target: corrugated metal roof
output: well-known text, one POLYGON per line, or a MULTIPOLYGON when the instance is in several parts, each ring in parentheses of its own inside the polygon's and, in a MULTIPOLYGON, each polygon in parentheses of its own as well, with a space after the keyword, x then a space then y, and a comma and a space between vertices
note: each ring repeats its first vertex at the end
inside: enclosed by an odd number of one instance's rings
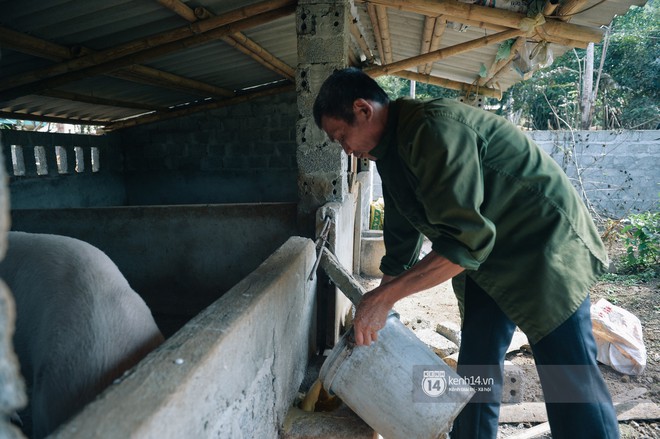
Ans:
MULTIPOLYGON (((270 84, 278 85, 290 83, 297 63, 297 38, 293 11, 264 22, 254 23, 235 35, 239 41, 247 40, 263 58, 259 61, 220 38, 195 42, 193 37, 164 47, 172 48, 143 58, 124 57, 99 66, 88 64, 86 69, 73 70, 72 64, 97 57, 129 43, 150 38, 149 44, 141 49, 160 50, 158 36, 186 28, 196 7, 202 7, 214 17, 256 4, 252 1, 204 0, 189 3, 167 0, 29 0, 21 2, 0 0, 0 117, 73 121, 88 121, 105 124, 155 111, 166 114, 171 108, 197 102, 221 101, 270 84), (165 3, 187 7, 187 18, 166 7, 165 3), (46 75, 43 70, 52 66, 53 70, 46 75), (77 58, 92 52, 96 55, 77 58)), ((422 53, 423 31, 427 14, 436 17, 439 13, 421 13, 419 8, 431 8, 438 4, 466 4, 449 0, 428 1, 374 0, 369 2, 356 0, 352 7, 358 27, 378 65, 383 63, 368 8, 372 6, 387 11, 386 20, 393 62, 410 59, 422 53)), ((453 81, 457 84, 474 85, 480 80, 479 72, 493 63, 499 44, 494 44, 435 61, 430 77, 453 81)), ((593 28, 609 24, 614 16, 625 13, 632 4, 643 5, 645 0, 589 0, 579 8, 585 11, 571 17, 570 23, 593 28)), ((502 27, 467 25, 461 17, 450 16, 439 47, 443 49, 500 32, 502 27)), ((489 86, 503 90, 523 78, 510 66, 489 86)), ((556 56, 570 48, 556 44, 549 44, 556 56)), ((286 0, 272 0, 259 4, 286 5, 286 0)), ((363 51, 354 39, 350 50, 363 51)), ((417 67, 407 67, 406 71, 417 72, 417 67)))

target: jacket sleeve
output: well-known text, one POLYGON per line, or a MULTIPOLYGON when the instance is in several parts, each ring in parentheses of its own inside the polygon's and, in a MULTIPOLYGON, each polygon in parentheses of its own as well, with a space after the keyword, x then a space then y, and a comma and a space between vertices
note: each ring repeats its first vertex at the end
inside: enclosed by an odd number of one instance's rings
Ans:
POLYGON ((423 242, 423 237, 401 213, 397 209, 385 185, 383 185, 383 196, 385 204, 384 227, 383 235, 386 252, 385 256, 381 260, 380 269, 384 274, 392 276, 397 276, 411 267, 418 261, 420 252, 423 242))
POLYGON ((428 220, 435 232, 430 238, 434 251, 466 269, 476 270, 486 259, 494 246, 496 231, 494 224, 482 214, 480 208, 484 200, 484 179, 481 156, 487 146, 474 130, 457 120, 440 117, 427 118, 414 129, 409 135, 410 142, 405 146, 405 155, 408 167, 417 180, 417 197, 421 200, 428 220))

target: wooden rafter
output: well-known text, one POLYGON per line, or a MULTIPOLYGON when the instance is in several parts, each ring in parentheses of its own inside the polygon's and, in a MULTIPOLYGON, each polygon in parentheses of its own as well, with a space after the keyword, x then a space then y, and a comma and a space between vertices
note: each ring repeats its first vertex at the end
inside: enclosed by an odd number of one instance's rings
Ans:
POLYGON ((108 124, 108 121, 104 121, 87 119, 74 119, 50 116, 46 116, 16 112, 12 112, 0 111, 0 119, 21 120, 56 123, 73 124, 95 125, 100 126, 108 124))
POLYGON ((556 17, 563 21, 569 21, 573 16, 584 8, 588 2, 588 0, 568 0, 556 9, 556 17))
POLYGON ((105 125, 104 131, 112 131, 144 124, 180 117, 199 112, 208 111, 249 101, 255 99, 278 94, 295 91, 295 86, 289 83, 288 85, 280 86, 241 95, 221 100, 195 105, 188 106, 184 108, 151 113, 147 115, 116 122, 105 125))
POLYGON ((378 52, 381 63, 385 63, 384 56, 384 52, 383 43, 379 26, 377 14, 375 6, 371 4, 367 4, 367 9, 368 13, 371 23, 378 52))
MULTIPOLYGON (((252 58, 269 69, 292 81, 294 80, 295 70, 260 46, 241 32, 221 38, 223 41, 252 58)), ((180 0, 156 0, 169 9, 170 9, 188 21, 192 23, 196 22, 201 19, 208 20, 214 16, 205 8, 192 9, 180 0)))
POLYGON ((525 32, 517 29, 510 30, 487 36, 441 49, 431 52, 392 63, 381 66, 371 67, 365 70, 366 73, 373 77, 391 74, 431 62, 435 62, 458 54, 470 51, 475 49, 504 41, 511 38, 517 38, 525 32))
POLYGON ((380 31, 380 36, 382 41, 384 62, 386 64, 392 63, 392 50, 390 33, 389 28, 389 22, 387 12, 387 8, 383 6, 377 5, 376 8, 376 12, 378 24, 380 31))
MULTIPOLYGON (((420 46, 420 54, 424 54, 430 51, 431 40, 436 19, 435 17, 425 16, 424 24, 420 46)), ((426 74, 426 65, 424 66, 418 66, 418 72, 422 74, 426 74)))
POLYGON ((352 18, 350 25, 350 31, 353 38, 356 42, 360 49, 364 55, 368 64, 374 64, 374 57, 373 52, 366 41, 363 34, 360 30, 357 23, 359 21, 355 18, 352 18))
POLYGON ((44 96, 71 101, 79 102, 97 105, 101 105, 122 108, 128 108, 155 111, 164 109, 163 107, 126 101, 113 99, 102 98, 76 93, 68 92, 57 90, 46 90, 41 94, 44 96))
MULTIPOLYGON (((448 20, 453 17, 502 26, 513 29, 526 29, 530 24, 530 19, 524 14, 511 11, 472 4, 463 3, 452 0, 368 0, 369 4, 373 4, 429 16, 446 15, 448 20)), ((550 20, 535 27, 543 29, 544 37, 547 41, 562 44, 567 40, 576 42, 575 47, 581 47, 590 42, 599 42, 602 38, 604 32, 600 29, 566 23, 558 20, 550 20)))
MULTIPOLYGON (((234 96, 232 91, 194 80, 140 65, 133 65, 110 73, 108 75, 119 79, 177 90, 192 94, 213 97, 225 97, 234 96)), ((61 62, 75 58, 78 51, 86 54, 95 53, 91 49, 83 47, 77 47, 75 51, 67 47, 6 28, 0 26, 0 44, 7 48, 34 56, 55 61, 61 62)), ((145 108, 143 105, 138 108, 145 108)))
POLYGON ((475 85, 429 75, 425 75, 408 71, 399 71, 393 75, 403 78, 431 84, 447 88, 461 91, 465 93, 478 92, 480 95, 500 99, 502 94, 501 90, 487 87, 480 87, 475 85))
MULTIPOLYGON (((69 61, 55 66, 70 66, 72 71, 42 80, 35 80, 41 71, 24 75, 30 77, 31 81, 26 84, 17 77, 8 78, 13 85, 17 80, 25 84, 8 89, 6 85, 0 86, 0 102, 8 101, 22 95, 37 93, 49 88, 54 88, 84 78, 109 73, 133 64, 137 64, 178 51, 204 44, 252 27, 272 21, 278 18, 292 14, 295 10, 295 3, 283 7, 234 21, 219 27, 211 26, 201 26, 201 24, 219 17, 191 24, 185 29, 194 28, 202 31, 186 38, 181 38, 161 44, 162 41, 169 41, 177 31, 168 33, 168 38, 161 38, 162 34, 137 41, 69 61), (131 47, 127 55, 120 47, 131 47), (135 47, 140 47, 143 49, 134 51, 135 47)), ((223 16, 223 23, 232 18, 245 16, 244 7, 240 14, 233 12, 223 16)), ((284 0, 264 2, 281 4, 284 0)), ((53 69, 43 69, 52 75, 53 69)), ((287 5, 292 0, 286 0, 287 5)))
POLYGON ((482 78, 479 78, 478 84, 481 86, 488 84, 492 84, 492 79, 505 68, 516 55, 520 50, 523 44, 525 44, 525 38, 519 37, 512 45, 510 49, 509 56, 504 59, 498 60, 493 62, 489 68, 486 76, 482 78))
MULTIPOLYGON (((436 17, 433 29, 432 36, 430 44, 430 51, 434 51, 439 49, 442 38, 446 29, 446 18, 442 17, 436 17)), ((427 63, 424 68, 423 73, 426 74, 430 74, 434 63, 427 63)))

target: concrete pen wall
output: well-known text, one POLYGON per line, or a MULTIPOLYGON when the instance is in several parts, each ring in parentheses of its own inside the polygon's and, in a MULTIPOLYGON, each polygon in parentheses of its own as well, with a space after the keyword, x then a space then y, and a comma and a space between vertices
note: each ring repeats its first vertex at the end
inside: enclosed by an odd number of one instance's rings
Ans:
POLYGON ((304 374, 313 338, 312 327, 316 282, 307 280, 316 256, 313 240, 299 237, 292 237, 256 269, 149 355, 119 383, 114 384, 77 416, 54 433, 53 438, 149 439, 222 437, 227 438, 275 438, 296 395, 304 374))
POLYGON ((260 203, 254 204, 192 205, 172 206, 145 206, 67 209, 31 209, 11 211, 12 230, 65 235, 83 240, 101 249, 114 261, 131 285, 149 305, 159 326, 166 337, 172 334, 191 318, 222 295, 253 270, 290 237, 296 235, 296 203, 260 203))

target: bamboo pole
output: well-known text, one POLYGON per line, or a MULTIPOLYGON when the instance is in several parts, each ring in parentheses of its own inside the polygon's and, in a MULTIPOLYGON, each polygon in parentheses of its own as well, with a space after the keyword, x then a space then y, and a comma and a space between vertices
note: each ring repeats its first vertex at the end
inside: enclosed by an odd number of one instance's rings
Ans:
POLYGON ((128 108, 155 111, 162 110, 165 108, 164 107, 125 101, 112 99, 103 98, 56 90, 46 90, 41 94, 44 96, 71 101, 107 106, 122 108, 128 108))
POLYGON ((263 2, 241 8, 216 17, 201 21, 173 30, 154 35, 73 59, 56 65, 30 72, 23 73, 10 78, 5 78, 0 86, 0 91, 48 78, 81 70, 140 53, 144 53, 160 47, 177 47, 176 42, 191 41, 196 37, 209 34, 218 28, 223 29, 241 22, 247 22, 253 17, 262 17, 273 11, 277 11, 287 7, 295 7, 295 0, 268 0, 263 2))
POLYGON ((366 58, 368 63, 371 64, 374 62, 374 57, 371 49, 367 43, 362 33, 357 25, 357 19, 352 19, 350 25, 350 30, 351 34, 360 48, 364 54, 366 58))
POLYGON ((460 91, 467 93, 472 92, 477 92, 481 95, 498 99, 501 99, 502 94, 501 90, 493 88, 476 86, 472 84, 465 83, 435 76, 421 74, 405 70, 394 73, 395 76, 439 86, 460 91))
POLYGON ((555 11, 559 5, 559 0, 547 0, 546 4, 544 5, 543 12, 542 10, 543 15, 547 17, 552 15, 555 11))
POLYGON ((185 19, 190 22, 195 22, 198 18, 196 15, 195 11, 179 0, 157 0, 157 2, 169 9, 173 11, 185 19))
POLYGON ((511 60, 515 57, 525 43, 526 39, 523 37, 518 37, 513 44, 510 49, 509 56, 505 58, 493 63, 489 69, 487 76, 479 79, 478 84, 481 86, 486 86, 487 84, 491 84, 491 79, 501 72, 504 67, 508 65, 511 60))
POLYGON ((389 29, 389 25, 386 7, 377 5, 376 8, 377 15, 381 38, 382 40, 384 52, 384 63, 388 64, 392 62, 392 54, 391 41, 389 29))
MULTIPOLYGON (((371 3, 396 9, 419 13, 424 15, 435 16, 442 14, 450 16, 503 26, 516 29, 520 29, 525 26, 526 15, 511 11, 472 4, 462 3, 455 0, 367 0, 371 3)), ((546 29, 546 33, 551 37, 561 37, 584 42, 599 42, 602 38, 604 32, 600 29, 566 23, 559 21, 550 29, 546 29)), ((541 25, 546 27, 548 23, 541 25)))
POLYGON ((230 90, 199 81, 184 77, 160 70, 136 64, 127 66, 117 71, 107 73, 107 75, 130 81, 177 90, 205 97, 229 97, 234 96, 234 92, 230 90))
MULTIPOLYGON (((436 19, 435 17, 425 16, 425 18, 420 47, 420 54, 427 54, 430 50, 431 40, 436 19)), ((418 66, 418 72, 424 74, 426 69, 426 65, 424 66, 418 66)))
POLYGON ((430 52, 426 54, 413 57, 386 65, 365 69, 366 73, 373 77, 376 77, 393 73, 415 67, 419 65, 437 61, 455 55, 486 46, 523 35, 525 32, 517 29, 514 29, 487 36, 449 47, 430 52))
MULTIPOLYGON (((227 36, 222 38, 223 41, 236 49, 249 56, 259 63, 290 80, 294 80, 295 70, 271 54, 265 49, 239 31, 237 34, 227 36)), ((194 23, 200 20, 207 20, 215 17, 208 10, 202 7, 198 7, 193 10, 180 0, 156 0, 188 21, 194 23)))
POLYGON ((376 7, 371 4, 367 4, 367 9, 369 17, 371 22, 374 35, 381 64, 385 64, 384 57, 384 51, 380 29, 377 18, 376 7))
MULTIPOLYGON (((195 80, 141 65, 132 65, 117 71, 109 73, 108 75, 119 79, 177 90, 198 95, 217 97, 227 97, 235 95, 232 91, 195 80)), ((76 47, 75 50, 22 33, 0 27, 0 44, 8 48, 42 58, 60 62, 74 58, 77 53, 89 54, 95 52, 85 47, 76 47)))
POLYGON ((68 47, 63 46, 23 33, 17 32, 13 30, 0 26, 0 42, 2 46, 12 49, 17 49, 21 52, 31 55, 56 61, 60 61, 64 59, 71 59, 74 55, 68 47))
MULTIPOLYGON (((430 51, 435 51, 439 49, 442 38, 446 29, 446 19, 443 17, 438 17, 435 22, 433 32, 433 34, 430 47, 430 51)), ((423 73, 430 74, 432 70, 433 63, 427 63, 423 73)))
POLYGON ((176 110, 172 110, 164 112, 158 112, 121 121, 105 124, 104 131, 108 132, 126 128, 155 122, 180 117, 199 112, 212 110, 249 101, 255 99, 278 94, 295 91, 295 86, 291 84, 245 94, 222 100, 191 106, 176 110))
POLYGON ((48 88, 55 88, 77 80, 118 70, 132 64, 137 64, 181 50, 197 46, 252 27, 269 22, 281 17, 292 14, 295 10, 295 4, 276 10, 254 16, 192 37, 151 48, 119 58, 108 60, 90 67, 58 76, 0 92, 0 102, 5 102, 20 96, 37 93, 48 88))
POLYGON ((0 111, 0 118, 5 119, 20 120, 55 123, 74 124, 81 125, 79 124, 101 126, 106 125, 109 121, 104 121, 88 119, 84 120, 80 119, 72 119, 59 117, 38 115, 24 113, 0 111))
POLYGON ((295 77, 295 71, 294 69, 271 54, 252 40, 239 31, 238 33, 222 38, 223 41, 240 51, 249 56, 256 61, 287 79, 293 81, 295 77))
POLYGON ((567 0, 560 6, 558 8, 556 12, 556 16, 563 22, 569 21, 572 17, 574 15, 584 8, 584 6, 589 2, 586 0, 567 0))

